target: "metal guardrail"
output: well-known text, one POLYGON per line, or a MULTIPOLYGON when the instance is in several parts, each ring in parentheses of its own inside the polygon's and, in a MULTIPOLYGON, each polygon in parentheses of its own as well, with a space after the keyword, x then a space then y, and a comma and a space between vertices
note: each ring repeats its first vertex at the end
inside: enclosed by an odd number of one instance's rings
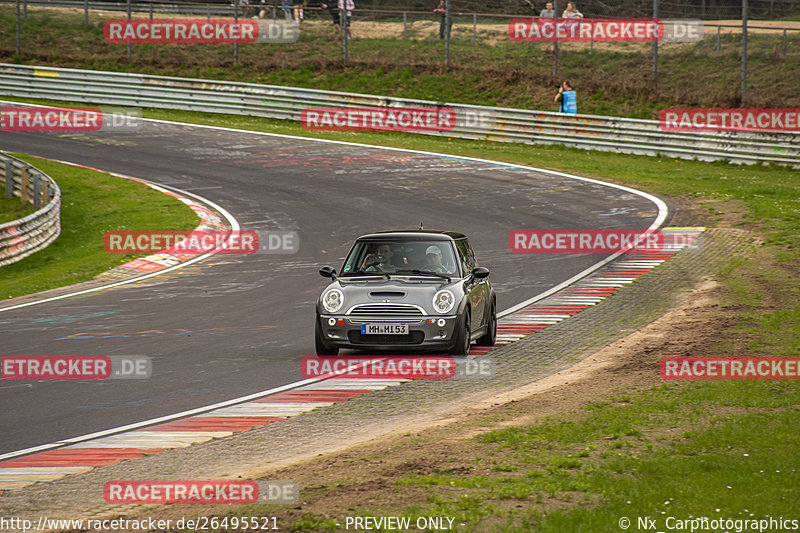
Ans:
POLYGON ((33 166, 13 157, 0 153, 0 181, 5 197, 18 197, 22 203, 31 203, 36 210, 33 214, 17 220, 0 225, 0 266, 16 262, 46 247, 60 235, 60 219, 61 191, 53 179, 33 166))
POLYGON ((721 133, 677 133, 661 131, 658 121, 587 115, 567 115, 559 113, 447 103, 247 83, 5 64, 0 64, 0 94, 22 97, 125 106, 236 114, 299 121, 302 110, 311 107, 353 107, 386 108, 404 107, 448 109, 455 113, 456 125, 452 130, 419 132, 424 134, 481 140, 538 144, 560 144, 584 149, 653 156, 659 155, 708 161, 721 160, 738 163, 773 163, 800 167, 800 133, 725 132, 721 133))

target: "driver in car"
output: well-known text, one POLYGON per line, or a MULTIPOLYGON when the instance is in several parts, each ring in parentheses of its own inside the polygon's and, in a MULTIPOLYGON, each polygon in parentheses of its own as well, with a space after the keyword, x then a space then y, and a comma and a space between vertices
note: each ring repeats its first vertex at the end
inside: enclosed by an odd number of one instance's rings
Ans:
POLYGON ((377 253, 368 254, 365 258, 362 264, 362 269, 367 272, 395 273, 398 270, 391 261, 394 254, 390 245, 385 243, 378 246, 377 253))
POLYGON ((426 258, 427 264, 420 270, 443 274, 449 272, 442 262, 442 251, 437 245, 431 245, 426 250, 426 258))

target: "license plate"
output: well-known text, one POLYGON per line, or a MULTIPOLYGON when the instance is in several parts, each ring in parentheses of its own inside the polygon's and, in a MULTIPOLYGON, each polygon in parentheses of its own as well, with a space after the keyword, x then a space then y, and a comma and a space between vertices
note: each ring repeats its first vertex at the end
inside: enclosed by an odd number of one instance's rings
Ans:
POLYGON ((408 324, 362 324, 361 331, 362 334, 375 335, 408 335, 408 324))

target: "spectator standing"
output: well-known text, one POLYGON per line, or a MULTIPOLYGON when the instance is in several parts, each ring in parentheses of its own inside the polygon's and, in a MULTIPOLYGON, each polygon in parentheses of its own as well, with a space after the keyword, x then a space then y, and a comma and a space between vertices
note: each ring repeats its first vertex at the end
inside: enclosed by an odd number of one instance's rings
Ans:
POLYGON ((546 5, 545 9, 542 9, 539 15, 540 18, 555 18, 556 15, 553 7, 553 3, 551 2, 547 2, 546 5))
MULTIPOLYGON (((434 9, 434 13, 440 15, 441 19, 439 33, 440 39, 445 39, 446 32, 449 32, 450 28, 448 28, 446 11, 446 7, 445 0, 440 0, 438 6, 434 9)), ((452 19, 449 26, 452 27, 452 19)))
POLYGON ((322 9, 327 10, 332 20, 335 29, 337 33, 341 34, 340 21, 337 5, 332 2, 332 0, 328 0, 328 1, 321 4, 322 9))
POLYGON ((559 112, 570 114, 577 114, 577 104, 576 91, 571 86, 569 81, 565 80, 559 88, 558 93, 553 101, 559 104, 559 112))
POLYGON ((529 9, 533 17, 536 13, 535 4, 530 0, 523 0, 523 3, 527 9, 529 9))
POLYGON ((578 19, 583 18, 583 14, 578 11, 574 3, 568 1, 567 7, 563 12, 561 18, 570 19, 578 19))
POLYGON ((346 31, 348 38, 352 38, 352 34, 350 30, 350 21, 351 23, 352 12, 355 8, 354 0, 338 0, 338 8, 340 16, 344 12, 344 26, 343 31, 346 31))
POLYGON ((281 5, 286 21, 293 21, 292 12, 293 7, 292 0, 281 0, 281 5))

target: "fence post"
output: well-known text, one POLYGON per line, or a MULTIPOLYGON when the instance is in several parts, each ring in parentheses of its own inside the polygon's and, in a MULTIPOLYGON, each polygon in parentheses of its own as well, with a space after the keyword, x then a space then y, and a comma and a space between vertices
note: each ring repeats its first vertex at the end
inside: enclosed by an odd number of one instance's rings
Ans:
POLYGON ((88 12, 89 11, 88 4, 88 0, 84 0, 84 25, 88 25, 88 12))
POLYGON ((407 14, 404 10, 403 15, 403 39, 406 40, 407 38, 407 14))
MULTIPOLYGON (((129 63, 132 62, 132 44, 129 40, 127 44, 127 59, 129 63)), ((127 0, 127 17, 128 23, 130 26, 132 16, 131 15, 131 0, 127 0)))
POLYGON ((27 0, 23 0, 23 17, 26 21, 27 19, 27 0))
POLYGON ((38 174, 33 174, 33 204, 34 210, 38 210, 41 205, 41 197, 40 199, 41 191, 41 176, 38 174))
POLYGON ((8 198, 13 198, 14 182, 13 166, 11 160, 6 160, 5 163, 5 196, 8 198))
POLYGON ((208 5, 206 6, 207 14, 207 20, 210 21, 211 16, 210 9, 210 5, 208 5))
POLYGON ((747 28, 748 6, 747 0, 742 0, 742 50, 741 52, 742 56, 741 79, 741 99, 743 105, 747 95, 747 28))
POLYGON ((716 49, 716 52, 719 53, 720 49, 720 37, 721 27, 717 25, 716 49))
POLYGON ((27 204, 30 200, 30 195, 28 190, 29 182, 29 173, 27 168, 23 168, 21 172, 21 187, 20 196, 22 204, 27 204))
POLYGON ((20 0, 16 0, 16 55, 21 57, 21 23, 20 4, 20 0))
MULTIPOLYGON (((554 81, 558 79, 558 39, 557 34, 558 32, 557 25, 554 33, 555 37, 553 43, 553 62, 552 77, 554 81)), ((554 6, 554 10, 555 20, 558 21, 558 0, 553 0, 554 6)))
POLYGON ((782 53, 785 57, 786 55, 786 51, 787 33, 787 29, 785 28, 783 29, 782 44, 782 53))
MULTIPOLYGON (((658 85, 658 40, 654 38, 652 48, 653 46, 653 58, 652 81, 652 86, 654 95, 658 94, 657 93, 658 85)), ((658 20, 658 0, 653 0, 653 19, 658 20)))
POLYGON ((445 0, 445 57, 444 61, 445 69, 449 68, 450 44, 450 31, 452 22, 451 19, 451 4, 450 0, 445 0))
MULTIPOLYGON (((234 42, 234 65, 238 65, 239 61, 239 45, 238 40, 234 42)), ((239 7, 239 0, 234 0, 234 17, 235 23, 238 29, 239 7)))
POLYGON ((347 0, 342 0, 343 9, 339 9, 340 24, 340 28, 342 33, 343 47, 343 63, 346 65, 348 62, 348 37, 349 27, 347 26, 348 20, 347 13, 347 0))
POLYGON ((473 13, 473 44, 477 44, 477 17, 476 13, 473 13))
POLYGON ((149 5, 149 19, 152 24, 153 19, 153 15, 154 7, 153 9, 153 4, 152 1, 149 5))

